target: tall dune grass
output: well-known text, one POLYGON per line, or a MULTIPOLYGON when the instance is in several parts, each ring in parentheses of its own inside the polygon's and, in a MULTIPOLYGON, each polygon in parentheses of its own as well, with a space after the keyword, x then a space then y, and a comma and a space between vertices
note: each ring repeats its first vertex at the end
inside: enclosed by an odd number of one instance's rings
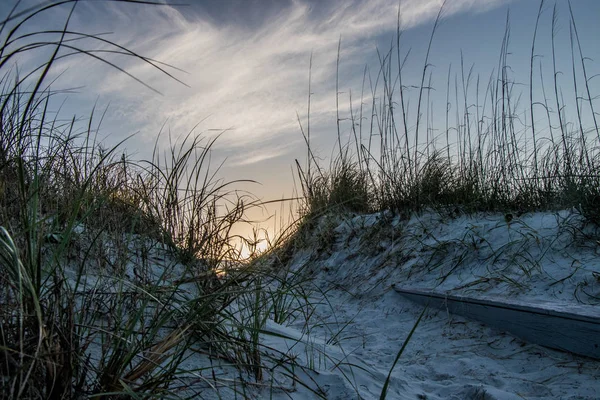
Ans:
POLYGON ((600 132, 597 121, 597 96, 593 92, 593 75, 591 60, 585 57, 576 23, 576 10, 568 4, 567 25, 571 48, 570 54, 558 54, 556 47, 558 16, 556 5, 552 9, 541 0, 531 39, 529 83, 523 93, 512 75, 508 60, 511 44, 510 27, 508 18, 497 65, 487 81, 466 68, 462 58, 459 70, 449 67, 445 87, 446 107, 433 108, 427 97, 433 89, 430 51, 444 13, 443 5, 434 23, 419 82, 408 82, 402 74, 410 55, 403 49, 400 13, 395 45, 380 57, 379 69, 371 74, 365 73, 359 110, 350 109, 350 129, 346 132, 338 128, 335 155, 328 168, 318 164, 308 133, 303 132, 308 148, 307 165, 298 168, 305 200, 302 207, 304 215, 312 215, 330 207, 341 207, 351 211, 365 212, 389 209, 401 213, 441 207, 469 211, 521 212, 576 207, 592 222, 600 222, 600 150, 600 132), (552 51, 547 61, 539 53, 539 21, 548 22, 552 29, 549 41, 552 51), (556 62, 559 57, 571 60, 571 71, 558 71, 556 62), (407 86, 417 87, 417 104, 410 107, 407 86), (577 98, 565 98, 560 85, 570 85, 577 98), (542 63, 549 63, 554 74, 550 79, 543 75, 542 63), (443 127, 433 125, 434 117, 446 123, 443 127), (521 102, 528 96, 527 105, 521 102), (569 79, 558 79, 569 74, 569 79))
POLYGON ((0 191, 0 399, 29 399, 195 397, 203 390, 226 390, 245 398, 247 381, 263 379, 263 367, 269 358, 258 337, 263 328, 270 309, 265 299, 279 299, 278 315, 285 312, 283 296, 293 291, 283 282, 278 292, 269 294, 248 267, 240 268, 239 253, 232 239, 232 226, 245 220, 246 209, 257 203, 252 196, 235 192, 235 182, 222 182, 209 162, 212 142, 189 134, 163 152, 156 146, 151 159, 135 162, 120 151, 120 145, 106 149, 97 135, 102 119, 94 110, 84 126, 74 119, 65 121, 50 112, 52 98, 60 94, 52 90, 47 78, 56 61, 69 56, 91 57, 136 78, 101 55, 111 53, 128 55, 161 71, 171 78, 168 65, 150 60, 102 37, 70 30, 69 21, 79 1, 68 0, 41 4, 20 12, 16 6, 0 25, 0 191), (66 11, 63 30, 30 32, 29 20, 60 8, 66 11), (21 53, 45 54, 51 55, 29 71, 20 71, 13 63, 21 53), (220 379, 218 370, 230 366, 237 370, 237 379, 220 379), (239 267, 220 279, 216 272, 232 263, 239 267), (211 363, 196 365, 187 361, 201 355, 211 363), (81 38, 104 48, 77 47, 81 38))

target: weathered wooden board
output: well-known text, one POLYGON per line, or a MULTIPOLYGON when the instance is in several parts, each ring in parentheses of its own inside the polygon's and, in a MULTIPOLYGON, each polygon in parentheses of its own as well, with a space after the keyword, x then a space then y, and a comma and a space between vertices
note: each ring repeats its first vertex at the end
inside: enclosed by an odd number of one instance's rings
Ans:
POLYGON ((506 331, 526 341, 544 346, 593 358, 600 359, 600 308, 592 306, 574 305, 560 305, 549 303, 500 302, 495 299, 451 295, 432 291, 403 288, 396 285, 395 290, 405 297, 418 303, 438 308, 471 319, 477 320, 497 329, 506 331))

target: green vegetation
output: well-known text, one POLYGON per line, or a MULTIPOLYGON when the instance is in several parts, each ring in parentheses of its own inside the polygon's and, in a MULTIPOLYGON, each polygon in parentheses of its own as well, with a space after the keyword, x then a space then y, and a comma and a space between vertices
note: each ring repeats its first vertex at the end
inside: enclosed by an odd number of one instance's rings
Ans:
MULTIPOLYGON (((253 387, 247 383, 268 378, 262 371, 269 363, 272 372, 279 370, 268 361, 285 355, 266 353, 258 338, 272 312, 282 321, 289 317, 297 284, 281 281, 242 260, 235 246, 231 227, 244 221, 246 208, 256 206, 256 200, 233 190, 234 182, 220 182, 208 161, 213 142, 191 135, 173 143, 165 153, 156 146, 151 160, 135 161, 120 152, 120 146, 105 149, 98 137, 101 119, 93 112, 83 130, 76 119, 65 121, 49 112, 52 97, 58 94, 51 89, 47 74, 57 61, 70 55, 87 56, 116 67, 101 55, 109 53, 128 55, 169 75, 165 66, 103 38, 69 30, 69 21, 78 1, 45 3, 8 16, 0 26, 4 40, 0 47, 1 92, 0 97, 0 381, 0 399, 129 398, 170 397, 194 398, 201 389, 229 393, 244 398, 253 387), (58 7, 71 7, 62 30, 30 33, 28 22, 37 16, 43 16, 58 7), (51 49, 49 58, 22 77, 12 63, 20 54, 51 49), (76 44, 82 37, 105 48, 101 51, 79 49, 76 44), (225 277, 216 276, 219 270, 229 270, 225 277), (198 364, 190 361, 202 357, 206 362, 198 364), (263 282, 270 282, 269 291, 264 290, 263 282)), ((291 383, 298 379, 294 374, 288 374, 291 383)), ((279 383, 270 375, 271 386, 279 383)))
POLYGON ((557 54, 555 48, 558 32, 558 20, 556 6, 551 11, 551 58, 547 61, 538 54, 539 43, 538 24, 547 5, 542 0, 532 39, 529 82, 524 94, 519 91, 520 83, 512 78, 508 57, 510 50, 510 27, 507 23, 496 70, 491 73, 487 84, 461 63, 459 71, 449 68, 445 88, 447 107, 434 109, 430 100, 432 69, 430 51, 444 11, 443 6, 435 22, 422 69, 421 80, 415 88, 417 105, 409 104, 409 86, 402 74, 411 52, 402 49, 401 15, 398 15, 398 28, 395 45, 380 57, 380 67, 375 75, 364 76, 359 109, 350 111, 350 132, 341 132, 339 112, 336 152, 328 169, 319 164, 311 146, 310 127, 302 129, 308 150, 306 166, 298 168, 305 200, 302 209, 303 215, 318 215, 332 207, 360 213, 388 210, 405 213, 427 209, 451 208, 466 212, 480 211, 521 212, 537 210, 552 210, 576 207, 592 222, 599 222, 600 176, 600 137, 590 63, 582 49, 573 11, 569 5, 568 31, 571 47, 571 54, 557 54), (565 98, 558 80, 566 75, 571 85, 575 98, 565 98), (559 71, 556 66, 559 56, 572 61, 572 71, 559 71), (544 80, 542 62, 550 62, 553 70, 553 79, 544 80), (445 128, 434 135, 434 117, 445 122, 445 128), (568 115, 575 115, 575 120, 569 120, 568 115))

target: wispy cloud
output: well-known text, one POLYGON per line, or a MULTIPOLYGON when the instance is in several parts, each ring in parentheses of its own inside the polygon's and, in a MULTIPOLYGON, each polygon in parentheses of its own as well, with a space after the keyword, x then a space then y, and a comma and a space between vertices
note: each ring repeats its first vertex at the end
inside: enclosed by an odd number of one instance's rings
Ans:
MULTIPOLYGON (((372 54, 378 37, 396 30, 398 0, 346 1, 330 1, 324 5, 295 0, 276 12, 258 26, 234 25, 224 18, 218 21, 202 14, 202 10, 193 8, 124 6, 85 4, 74 23, 89 32, 115 31, 113 39, 145 55, 180 68, 187 73, 165 68, 190 87, 172 82, 147 64, 119 56, 110 57, 117 63, 126 67, 129 72, 163 93, 158 96, 126 76, 92 60, 73 59, 65 60, 57 71, 71 66, 65 86, 85 82, 87 95, 110 100, 119 120, 131 130, 140 130, 150 136, 155 135, 165 120, 173 132, 183 134, 203 120, 203 128, 231 129, 219 142, 220 146, 246 148, 251 156, 237 162, 241 165, 263 161, 268 158, 285 154, 286 146, 273 140, 279 135, 283 137, 298 129, 296 110, 305 115, 310 54, 313 53, 312 85, 315 90, 311 117, 316 121, 335 112, 334 94, 329 90, 335 84, 337 41, 342 36, 342 66, 364 64, 366 54, 372 54)), ((405 29, 429 22, 436 16, 442 0, 403 0, 401 10, 402 22, 405 29)), ((449 2, 446 15, 464 12, 479 12, 508 2, 508 0, 453 0, 449 2)), ((340 72, 349 79, 360 81, 362 70, 340 72)))

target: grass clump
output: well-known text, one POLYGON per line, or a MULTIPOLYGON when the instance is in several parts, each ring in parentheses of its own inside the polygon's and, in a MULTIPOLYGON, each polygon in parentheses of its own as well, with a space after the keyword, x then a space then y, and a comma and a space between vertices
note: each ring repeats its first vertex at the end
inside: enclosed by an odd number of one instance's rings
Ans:
POLYGON ((318 215, 333 208, 354 212, 369 212, 372 208, 372 195, 369 187, 370 183, 367 175, 359 168, 358 164, 345 153, 342 157, 334 159, 329 169, 325 170, 316 165, 317 172, 305 171, 297 164, 299 176, 305 201, 302 205, 301 215, 318 215))
POLYGON ((571 54, 561 56, 556 49, 558 17, 556 6, 551 11, 550 60, 547 65, 539 53, 538 24, 545 17, 546 3, 541 1, 532 37, 529 89, 529 102, 523 107, 524 93, 518 93, 519 84, 512 75, 508 60, 510 52, 510 27, 508 19, 498 59, 498 68, 491 73, 487 83, 464 66, 462 55, 460 68, 455 72, 450 65, 445 83, 446 105, 439 111, 428 98, 433 90, 430 53, 447 5, 442 6, 433 27, 419 82, 415 86, 408 83, 403 71, 410 53, 403 50, 401 16, 399 12, 396 40, 386 53, 381 54, 379 67, 374 75, 365 70, 359 110, 349 109, 348 119, 338 111, 338 128, 335 155, 328 171, 322 173, 307 133, 303 132, 308 149, 307 166, 299 170, 305 200, 300 214, 311 216, 331 207, 345 206, 347 211, 362 212, 390 210, 404 214, 428 209, 455 208, 465 211, 524 212, 538 210, 552 210, 576 207, 592 222, 598 222, 599 153, 600 135, 596 121, 596 108, 589 63, 582 49, 574 12, 569 3, 568 22, 571 54), (564 96, 556 59, 566 56, 571 60, 570 85, 564 93, 575 93, 573 98, 564 96), (417 105, 410 108, 410 88, 416 88, 417 105), (434 121, 446 121, 442 130, 435 126, 434 121), (551 80, 542 73, 548 69, 554 72, 551 80), (344 131, 343 120, 349 120, 349 129, 344 131))

